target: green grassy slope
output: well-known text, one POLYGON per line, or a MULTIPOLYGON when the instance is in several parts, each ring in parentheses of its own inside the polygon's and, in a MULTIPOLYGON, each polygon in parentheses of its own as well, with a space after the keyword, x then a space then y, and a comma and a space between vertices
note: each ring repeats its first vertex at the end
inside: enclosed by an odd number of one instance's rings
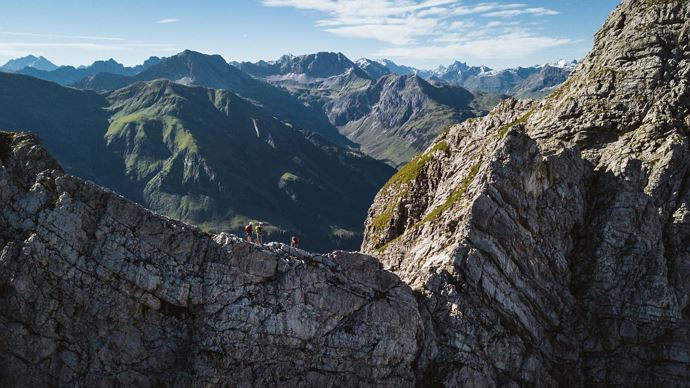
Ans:
POLYGON ((16 75, 4 75, 0 80, 0 101, 7 109, 0 113, 0 127, 9 130, 26 130, 35 132, 42 136, 47 147, 71 173, 94 180, 160 213, 216 231, 229 230, 239 234, 241 224, 249 220, 266 221, 272 238, 287 241, 292 233, 300 234, 305 248, 320 250, 339 248, 356 250, 361 240, 362 226, 367 209, 377 190, 394 171, 383 163, 334 145, 319 135, 294 129, 275 118, 265 109, 228 91, 185 86, 164 80, 138 83, 103 96, 16 75))

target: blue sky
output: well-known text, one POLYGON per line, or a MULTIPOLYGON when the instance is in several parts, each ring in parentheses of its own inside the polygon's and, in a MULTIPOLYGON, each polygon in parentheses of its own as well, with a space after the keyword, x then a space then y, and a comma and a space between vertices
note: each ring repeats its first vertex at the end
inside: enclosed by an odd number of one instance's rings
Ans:
POLYGON ((620 0, 520 0, 512 1, 428 0, 205 0, 190 1, 170 0, 121 0, 117 1, 35 0, 28 2, 0 0, 0 62, 31 53, 45 56, 57 64, 82 65, 101 59, 113 58, 128 65, 138 64, 151 55, 168 56, 186 49, 221 55, 228 60, 271 60, 289 52, 296 55, 322 51, 339 51, 351 58, 389 58, 400 63, 429 69, 458 60, 500 68, 582 58, 592 46, 593 35, 620 0))

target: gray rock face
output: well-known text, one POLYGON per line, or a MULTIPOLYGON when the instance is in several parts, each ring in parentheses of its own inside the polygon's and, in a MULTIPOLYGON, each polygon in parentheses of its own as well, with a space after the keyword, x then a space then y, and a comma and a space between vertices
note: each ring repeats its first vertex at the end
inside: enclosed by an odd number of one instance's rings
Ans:
POLYGON ((540 386, 686 386, 690 384, 690 253, 688 249, 690 209, 690 145, 687 133, 690 126, 690 4, 686 1, 624 0, 596 36, 595 47, 564 86, 539 103, 506 101, 486 117, 453 127, 383 187, 370 211, 363 251, 377 256, 420 294, 428 331, 419 362, 427 379, 451 386, 517 385, 540 386))
POLYGON ((276 243, 261 247, 224 234, 213 237, 188 226, 154 214, 92 184, 64 174, 32 135, 0 133, 0 290, 0 381, 2 386, 334 386, 408 386, 415 383, 414 362, 420 350, 418 339, 423 337, 423 324, 413 292, 397 276, 382 270, 379 261, 361 254, 340 252, 327 255, 314 255, 276 243))

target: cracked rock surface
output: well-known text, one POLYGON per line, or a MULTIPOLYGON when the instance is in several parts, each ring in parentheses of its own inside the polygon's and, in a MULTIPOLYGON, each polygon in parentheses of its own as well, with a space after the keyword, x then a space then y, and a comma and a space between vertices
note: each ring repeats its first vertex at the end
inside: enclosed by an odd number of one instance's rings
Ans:
POLYGON ((690 2, 677 0, 624 0, 597 34, 594 48, 562 88, 540 102, 507 100, 486 117, 453 127, 381 189, 369 212, 362 252, 378 256, 383 263, 419 292, 420 310, 426 326, 422 352, 416 366, 426 380, 451 386, 690 386, 690 138, 690 2))
POLYGON ((414 362, 420 352, 418 341, 423 329, 414 294, 397 276, 383 270, 376 259, 356 253, 337 252, 318 256, 275 243, 260 247, 226 234, 210 236, 194 228, 154 214, 95 185, 64 174, 32 134, 0 134, 0 340, 0 381, 4 387, 90 386, 407 386, 415 384, 414 362))

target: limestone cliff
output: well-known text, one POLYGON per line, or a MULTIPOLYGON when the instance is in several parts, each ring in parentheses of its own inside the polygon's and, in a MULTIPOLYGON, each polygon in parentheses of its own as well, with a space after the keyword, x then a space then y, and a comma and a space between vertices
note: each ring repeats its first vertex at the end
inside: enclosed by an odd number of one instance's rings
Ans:
POLYGON ((263 248, 224 234, 213 237, 189 226, 159 216, 93 184, 66 175, 32 135, 0 133, 0 341, 0 385, 6 387, 81 386, 330 386, 403 386, 415 384, 414 365, 423 328, 413 292, 393 274, 383 271, 377 260, 355 253, 338 252, 321 257, 275 243, 263 248))
POLYGON ((380 191, 369 213, 363 252, 373 254, 421 294, 419 300, 426 323, 424 350, 417 364, 427 380, 451 386, 519 385, 560 386, 687 386, 690 382, 690 172, 690 2, 675 0, 624 0, 597 35, 594 48, 565 85, 541 102, 506 101, 486 117, 453 127, 403 169, 380 191))

